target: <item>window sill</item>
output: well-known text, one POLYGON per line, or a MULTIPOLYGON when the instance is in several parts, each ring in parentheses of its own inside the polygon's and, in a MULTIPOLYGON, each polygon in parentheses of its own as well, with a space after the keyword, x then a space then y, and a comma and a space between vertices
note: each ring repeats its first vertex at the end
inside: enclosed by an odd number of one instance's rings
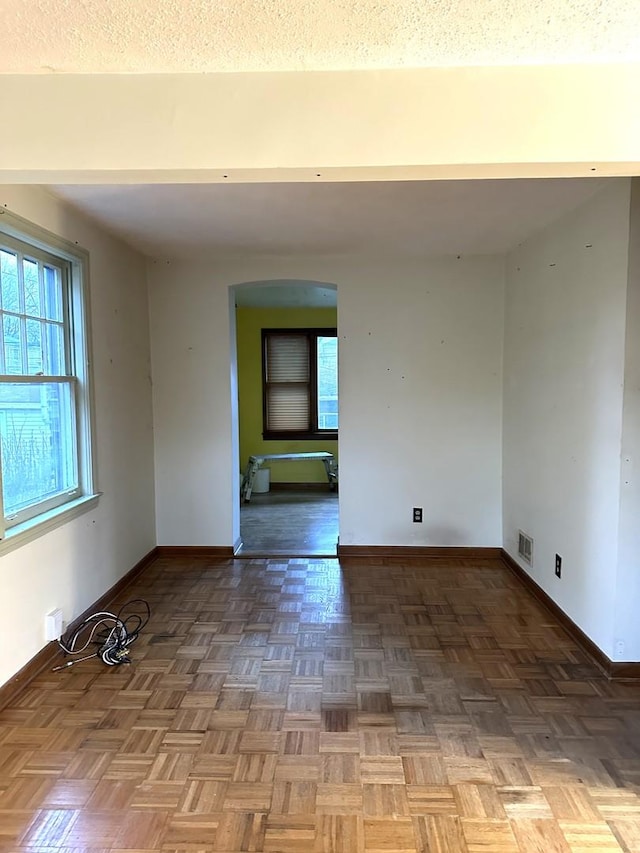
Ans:
POLYGON ((310 432, 302 432, 288 431, 286 432, 263 432, 263 440, 268 441, 275 440, 284 441, 282 440, 301 441, 338 441, 338 431, 310 432))
POLYGON ((32 541, 96 507, 101 493, 84 496, 40 515, 21 524, 16 525, 5 532, 5 538, 0 541, 0 556, 32 541))

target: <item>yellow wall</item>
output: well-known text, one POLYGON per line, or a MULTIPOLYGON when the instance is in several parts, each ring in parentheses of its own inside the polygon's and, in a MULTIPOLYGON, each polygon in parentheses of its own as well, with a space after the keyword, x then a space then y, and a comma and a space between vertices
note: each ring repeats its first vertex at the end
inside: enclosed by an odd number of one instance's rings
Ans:
MULTIPOLYGON (((291 452, 328 451, 337 456, 338 442, 327 440, 302 441, 298 440, 262 440, 263 423, 261 329, 266 328, 328 328, 337 326, 337 308, 258 308, 238 307, 236 311, 237 327, 240 445, 240 458, 242 469, 246 467, 249 455, 260 453, 266 454, 291 452)), ((272 482, 327 482, 324 468, 319 461, 269 463, 272 482)))

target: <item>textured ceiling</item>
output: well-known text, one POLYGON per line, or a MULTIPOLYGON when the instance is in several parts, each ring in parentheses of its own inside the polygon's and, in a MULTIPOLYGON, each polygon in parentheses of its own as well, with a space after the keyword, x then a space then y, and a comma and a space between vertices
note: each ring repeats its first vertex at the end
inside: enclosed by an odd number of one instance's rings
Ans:
POLYGON ((482 254, 503 253, 589 198, 606 183, 606 179, 396 182, 139 185, 135 186, 96 186, 82 185, 49 187, 53 193, 66 199, 147 256, 158 258, 206 258, 224 254, 261 255, 341 254, 358 252, 399 253, 412 255, 473 253, 482 254))
POLYGON ((0 73, 95 72, 123 72, 158 73, 352 69, 574 62, 637 61, 640 53, 637 0, 449 0, 108 0, 2 0, 0 7, 0 73))

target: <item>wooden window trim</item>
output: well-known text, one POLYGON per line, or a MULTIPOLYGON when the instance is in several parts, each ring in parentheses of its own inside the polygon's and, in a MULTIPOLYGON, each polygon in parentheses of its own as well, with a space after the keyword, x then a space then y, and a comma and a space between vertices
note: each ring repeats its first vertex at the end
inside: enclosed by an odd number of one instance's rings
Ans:
POLYGON ((263 439, 267 441, 274 440, 338 440, 338 430, 320 430, 317 426, 318 393, 317 388, 317 337, 337 337, 337 328, 262 328, 262 391, 263 413, 263 439), (309 430, 267 430, 267 423, 267 368, 266 355, 268 338, 275 335, 286 336, 305 336, 308 341, 309 367, 309 383, 282 383, 286 384, 301 384, 309 388, 311 426, 309 430))

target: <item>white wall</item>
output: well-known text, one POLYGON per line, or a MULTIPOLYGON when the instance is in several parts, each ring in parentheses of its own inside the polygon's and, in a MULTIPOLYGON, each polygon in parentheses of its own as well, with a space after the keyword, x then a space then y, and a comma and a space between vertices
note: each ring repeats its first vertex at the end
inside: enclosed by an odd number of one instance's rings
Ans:
POLYGON ((156 506, 159 544, 231 545, 235 539, 234 515, 237 511, 229 365, 231 344, 227 304, 229 285, 249 281, 285 278, 331 282, 338 284, 338 328, 340 340, 340 544, 500 546, 501 427, 503 260, 491 257, 423 259, 361 257, 219 259, 208 264, 156 263, 149 267, 156 454, 156 506), (411 522, 411 507, 424 506, 425 523, 417 525, 411 522))
POLYGON ((630 225, 629 265, 625 346, 624 400, 623 411, 620 498, 620 517, 617 592, 614 631, 613 658, 636 661, 640 660, 640 620, 638 616, 638 603, 640 599, 640 229, 640 181, 635 178, 632 182, 630 225))
POLYGON ((159 545, 234 545, 233 509, 239 490, 234 490, 234 472, 237 481, 238 462, 234 462, 234 441, 231 410, 231 336, 228 288, 221 283, 216 284, 215 267, 211 264, 150 263, 148 270, 149 283, 155 449, 157 537, 159 545))
POLYGON ((68 240, 75 241, 90 252, 91 320, 93 336, 93 372, 95 399, 98 488, 103 494, 96 509, 9 553, 0 558, 2 593, 0 600, 0 684, 4 683, 44 645, 44 616, 55 607, 63 607, 65 622, 77 615, 99 597, 155 545, 153 443, 147 294, 144 262, 142 258, 40 189, 4 185, 0 190, 0 205, 68 240))
POLYGON ((533 569, 520 562, 535 580, 605 653, 612 657, 618 545, 619 502, 630 181, 617 180, 575 212, 524 243, 508 257, 505 318, 504 383, 503 509, 505 549, 516 559, 518 528, 535 538, 533 569), (555 553, 563 557, 562 580, 554 576, 555 553))

